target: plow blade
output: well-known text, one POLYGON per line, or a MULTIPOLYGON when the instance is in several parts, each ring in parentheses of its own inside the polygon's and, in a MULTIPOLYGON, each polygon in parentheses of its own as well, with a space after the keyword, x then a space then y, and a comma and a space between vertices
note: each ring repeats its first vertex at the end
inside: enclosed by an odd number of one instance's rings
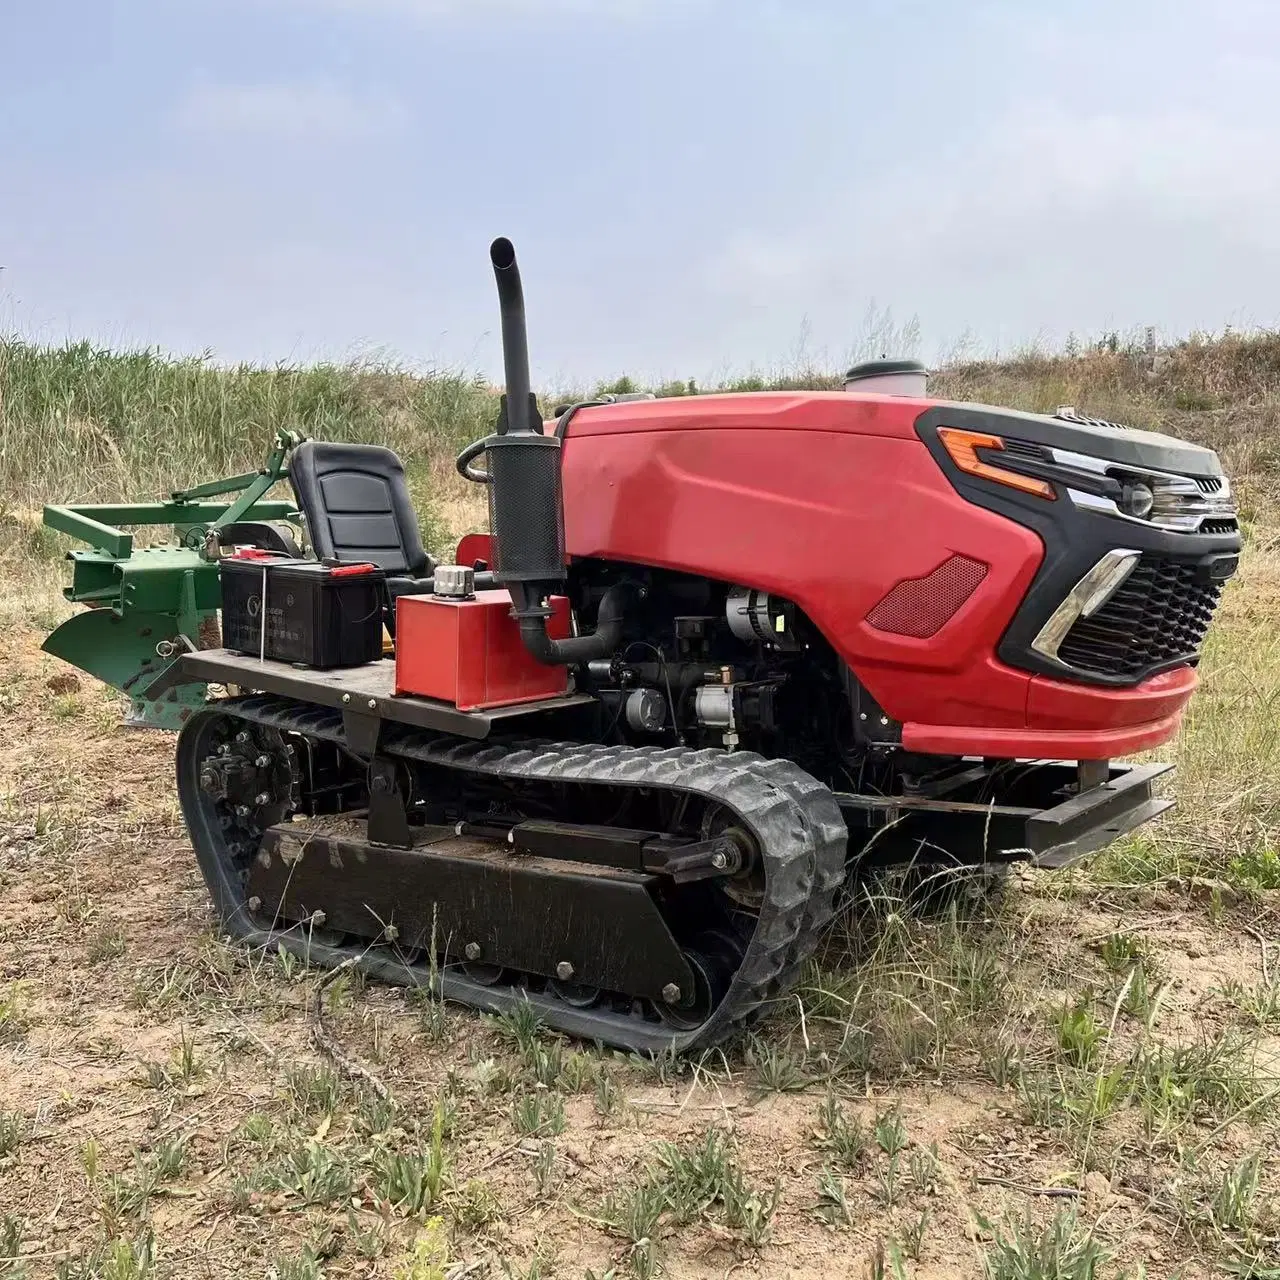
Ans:
POLYGON ((185 637, 180 637, 175 617, 166 613, 132 612, 124 619, 105 607, 79 613, 58 626, 43 643, 43 650, 84 671, 131 698, 131 708, 126 723, 140 727, 178 729, 194 711, 205 704, 206 687, 203 683, 179 685, 166 690, 158 699, 143 699, 145 688, 191 646, 185 637), (174 645, 174 657, 161 658, 156 646, 166 643, 174 645))

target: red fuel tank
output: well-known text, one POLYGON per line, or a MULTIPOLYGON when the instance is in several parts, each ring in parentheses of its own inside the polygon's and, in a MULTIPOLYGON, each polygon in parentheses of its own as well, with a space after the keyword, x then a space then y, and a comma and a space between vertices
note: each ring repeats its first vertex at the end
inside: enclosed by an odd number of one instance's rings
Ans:
MULTIPOLYGON (((456 600, 427 595, 401 595, 396 602, 396 693, 420 696, 454 704, 462 711, 482 710, 560 696, 567 692, 567 669, 539 664, 523 645, 507 590, 481 590, 470 600, 456 600)), ((569 636, 569 605, 565 597, 552 597, 548 633, 555 640, 569 636)))

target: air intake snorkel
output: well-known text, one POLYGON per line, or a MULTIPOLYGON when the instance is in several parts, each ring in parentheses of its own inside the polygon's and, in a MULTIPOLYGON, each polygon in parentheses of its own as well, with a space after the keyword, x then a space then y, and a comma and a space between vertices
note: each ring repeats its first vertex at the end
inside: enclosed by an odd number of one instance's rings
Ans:
POLYGON ((488 484, 494 579, 510 592, 524 645, 537 660, 548 665, 572 665, 612 655, 621 638, 624 598, 621 587, 610 588, 600 602, 597 630, 589 635, 556 640, 547 634, 548 598, 564 585, 565 549, 561 481, 561 439, 556 435, 543 435, 541 415, 530 382, 524 299, 514 247, 507 238, 494 240, 490 250, 499 296, 506 388, 494 434, 465 448, 457 458, 457 468, 467 479, 488 484), (487 471, 479 471, 470 464, 483 452, 487 454, 487 471))

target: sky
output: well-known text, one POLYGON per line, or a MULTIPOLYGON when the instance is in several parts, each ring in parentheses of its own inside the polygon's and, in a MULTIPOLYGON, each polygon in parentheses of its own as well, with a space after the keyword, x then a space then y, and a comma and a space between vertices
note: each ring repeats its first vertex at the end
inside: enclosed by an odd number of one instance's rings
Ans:
POLYGON ((535 382, 563 389, 619 374, 701 379, 810 363, 834 367, 854 355, 992 353, 1154 325, 1163 334, 1280 324, 1280 0, 39 0, 0 0, 0 329, 48 343, 74 338, 267 363, 370 357, 498 375, 501 366, 488 242, 498 234, 514 240, 524 274, 535 382))

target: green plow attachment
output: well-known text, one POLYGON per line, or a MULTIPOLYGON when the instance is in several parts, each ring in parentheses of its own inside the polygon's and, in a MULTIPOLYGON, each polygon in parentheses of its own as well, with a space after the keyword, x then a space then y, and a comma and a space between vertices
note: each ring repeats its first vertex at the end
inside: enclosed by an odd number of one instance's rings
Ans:
POLYGON ((204 702, 208 691, 204 683, 176 685, 157 700, 147 700, 142 693, 178 656, 201 647, 201 637, 216 634, 220 598, 218 534, 244 522, 298 521, 293 503, 265 500, 265 493, 287 474, 287 452, 304 438, 299 433, 282 430, 264 469, 172 493, 168 501, 136 504, 54 505, 45 507, 44 524, 88 543, 89 549, 68 552, 73 568, 72 584, 63 591, 67 599, 90 606, 55 629, 44 642, 43 649, 115 688, 130 699, 129 725, 176 730, 204 702), (135 550, 128 527, 173 525, 173 542, 135 550), (238 493, 232 502, 212 502, 207 499, 238 493))

